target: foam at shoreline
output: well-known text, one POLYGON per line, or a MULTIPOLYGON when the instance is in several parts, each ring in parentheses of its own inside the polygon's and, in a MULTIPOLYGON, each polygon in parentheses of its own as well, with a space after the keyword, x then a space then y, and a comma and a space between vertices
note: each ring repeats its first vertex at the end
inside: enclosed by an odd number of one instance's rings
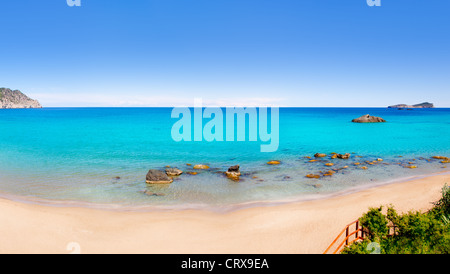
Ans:
POLYGON ((253 201, 225 205, 193 204, 175 205, 148 205, 134 206, 118 204, 107 204, 73 201, 54 200, 25 196, 20 196, 12 194, 0 192, 0 199, 4 199, 22 203, 48 206, 52 207, 81 208, 88 208, 102 210, 125 212, 149 212, 172 211, 197 210, 201 210, 219 213, 226 213, 236 211, 243 209, 258 207, 267 207, 293 203, 312 201, 324 200, 336 197, 343 196, 369 189, 394 184, 400 183, 442 175, 449 175, 450 171, 443 171, 441 172, 418 175, 363 185, 356 186, 333 193, 323 194, 314 194, 304 195, 269 201, 253 201))

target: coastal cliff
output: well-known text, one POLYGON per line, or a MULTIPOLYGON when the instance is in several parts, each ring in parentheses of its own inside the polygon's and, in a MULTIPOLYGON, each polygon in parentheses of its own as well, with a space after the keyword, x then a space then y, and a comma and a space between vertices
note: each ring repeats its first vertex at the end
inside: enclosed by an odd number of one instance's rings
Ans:
POLYGON ((6 88, 0 88, 0 109, 21 108, 42 108, 41 104, 36 100, 31 99, 20 91, 18 90, 13 90, 6 88))
POLYGON ((399 104, 390 106, 387 107, 390 108, 434 108, 434 105, 431 103, 426 102, 422 103, 414 105, 399 104))

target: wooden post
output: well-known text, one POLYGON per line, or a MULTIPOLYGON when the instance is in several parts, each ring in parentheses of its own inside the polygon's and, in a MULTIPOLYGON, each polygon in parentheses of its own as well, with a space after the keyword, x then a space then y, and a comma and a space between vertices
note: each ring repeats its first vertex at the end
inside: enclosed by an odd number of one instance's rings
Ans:
POLYGON ((348 245, 348 238, 349 232, 349 228, 347 225, 346 232, 346 238, 345 245, 348 245))
POLYGON ((356 227, 355 228, 356 230, 355 239, 359 238, 358 237, 358 233, 359 223, 359 219, 356 223, 356 227))

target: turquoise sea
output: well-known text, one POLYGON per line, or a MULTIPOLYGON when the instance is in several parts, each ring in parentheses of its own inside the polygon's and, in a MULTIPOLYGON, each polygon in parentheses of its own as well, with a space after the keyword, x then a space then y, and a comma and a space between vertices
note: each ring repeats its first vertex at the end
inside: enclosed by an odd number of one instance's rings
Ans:
POLYGON ((443 108, 403 110, 380 108, 280 108, 280 126, 279 149, 271 153, 260 152, 261 142, 174 142, 171 135, 172 125, 178 120, 171 118, 171 108, 45 108, 41 109, 0 109, 0 195, 32 201, 44 201, 55 204, 78 204, 122 208, 183 207, 217 207, 294 199, 309 199, 416 176, 450 170, 450 166, 430 157, 437 155, 450 157, 450 109, 443 108), (169 185, 150 186, 145 183, 145 175, 150 168, 164 170, 165 166, 177 167, 186 172, 169 185), (305 157, 318 153, 352 153, 350 159, 332 159, 328 156, 312 163, 305 157), (229 181, 223 174, 228 167, 240 164, 242 174, 240 182, 229 181), (361 124, 350 121, 365 114, 383 117, 387 123, 361 124), (197 176, 187 174, 195 164, 208 164, 212 169, 198 172, 197 176), (306 174, 325 172, 335 168, 335 174, 317 179, 305 178, 306 174), (273 166, 265 164, 270 160, 279 160, 282 164, 273 166), (378 158, 384 160, 372 165, 365 163, 378 158), (145 191, 161 194, 148 196, 145 191), (325 163, 335 163, 332 167, 325 166, 325 163), (415 164, 415 169, 405 168, 415 164), (359 166, 368 166, 366 171, 359 166), (356 167, 355 162, 363 163, 356 167))

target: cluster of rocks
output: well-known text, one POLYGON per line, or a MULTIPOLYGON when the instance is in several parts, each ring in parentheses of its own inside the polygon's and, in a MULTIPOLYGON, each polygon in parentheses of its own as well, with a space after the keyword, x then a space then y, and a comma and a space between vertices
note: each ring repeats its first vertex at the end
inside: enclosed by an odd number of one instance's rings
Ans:
MULTIPOLYGON (((184 172, 178 168, 168 167, 163 171, 155 169, 150 169, 146 176, 146 184, 169 184, 173 182, 175 177, 179 177, 184 172)), ((241 174, 239 169, 240 167, 238 164, 229 168, 224 174, 229 178, 235 181, 239 181, 241 174)), ((203 164, 199 164, 192 167, 195 170, 206 170, 211 168, 203 164)), ((199 172, 192 171, 188 171, 187 174, 192 175, 197 175, 199 172)), ((187 165, 191 166, 190 164, 187 165)))
MULTIPOLYGON (((332 176, 338 172, 347 169, 350 165, 363 170, 367 170, 368 166, 380 164, 388 165, 391 163, 385 163, 382 158, 377 158, 374 160, 368 160, 364 161, 358 160, 350 162, 346 165, 338 164, 338 168, 333 168, 315 173, 308 174, 304 177, 311 179, 318 179, 324 177, 332 176)), ((167 166, 164 171, 153 169, 149 170, 146 176, 146 183, 151 184, 169 184, 173 182, 175 177, 182 175, 183 171, 177 168, 167 166)), ((329 160, 340 159, 349 160, 354 153, 347 153, 341 154, 333 152, 329 154, 323 153, 318 153, 314 154, 314 159, 309 156, 304 157, 310 160, 307 162, 315 162, 323 164, 326 167, 334 167, 336 162, 333 163, 329 160)), ((240 165, 235 165, 228 168, 227 172, 217 171, 217 173, 222 173, 228 178, 234 181, 239 181, 241 176, 240 165)), ((395 162, 390 164, 397 164, 405 168, 414 169, 418 167, 415 163, 416 159, 408 160, 405 159, 399 162, 395 162)), ((450 163, 450 158, 443 156, 433 156, 430 158, 426 158, 420 157, 419 160, 425 160, 429 162, 433 160, 440 160, 441 163, 450 163)), ((192 169, 197 170, 207 170, 211 168, 208 165, 200 164, 195 165, 187 164, 188 166, 192 166, 192 169)), ((147 190, 142 192, 149 196, 164 196, 164 193, 157 193, 147 190)), ((282 161, 276 160, 272 160, 265 163, 269 165, 280 165, 282 161)), ((193 175, 199 174, 195 171, 187 171, 186 174, 193 175)), ((322 184, 314 184, 314 188, 321 188, 322 184)), ((363 156, 354 155, 353 158, 363 158, 363 156)), ((284 176, 283 180, 292 178, 288 176, 284 176)), ((252 179, 260 179, 256 176, 253 176, 252 179)), ((116 177, 116 179, 120 179, 120 177, 116 177)))
MULTIPOLYGON (((304 177, 308 178, 313 179, 318 179, 322 177, 333 176, 336 172, 349 168, 349 165, 345 165, 339 168, 335 168, 325 171, 319 171, 319 173, 313 174, 308 174, 304 177)), ((330 159, 348 159, 351 157, 351 153, 340 154, 338 153, 332 152, 334 153, 330 153, 330 159)), ((322 162, 323 164, 323 160, 318 161, 318 159, 327 157, 328 155, 329 154, 321 153, 317 153, 313 155, 315 159, 311 159, 313 158, 309 156, 304 157, 311 160, 307 161, 309 162, 322 162)), ((364 170, 368 168, 365 166, 359 166, 362 163, 356 162, 352 165, 358 166, 360 167, 357 167, 364 170)), ((329 167, 331 167, 335 165, 335 163, 329 162, 325 162, 324 166, 329 167)), ((380 158, 379 158, 374 162, 380 162, 384 160, 380 158)), ((365 161, 369 164, 374 164, 374 163, 370 161, 365 161)), ((358 158, 362 156, 354 156, 358 158)))
POLYGON ((448 157, 442 156, 434 156, 431 158, 435 159, 442 160, 441 163, 450 163, 450 159, 448 157))

